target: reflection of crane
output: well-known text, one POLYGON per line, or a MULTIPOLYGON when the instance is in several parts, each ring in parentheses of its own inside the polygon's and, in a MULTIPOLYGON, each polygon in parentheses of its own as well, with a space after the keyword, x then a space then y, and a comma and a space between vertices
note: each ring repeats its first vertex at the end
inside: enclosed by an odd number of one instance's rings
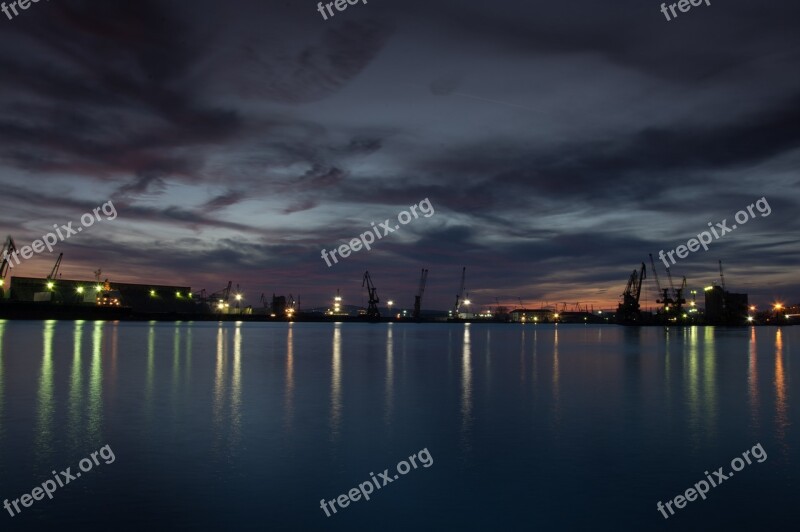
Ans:
POLYGON ((58 270, 59 270, 63 255, 63 253, 60 253, 54 266, 49 275, 47 276, 47 280, 49 281, 56 278, 58 274, 58 270))
POLYGON ((379 303, 379 299, 377 295, 377 290, 372 282, 371 277, 368 271, 365 271, 364 277, 362 282, 362 286, 367 288, 369 296, 367 313, 366 316, 370 319, 380 319, 380 314, 377 305, 379 303))
POLYGON ((460 286, 459 290, 456 296, 456 301, 452 313, 454 318, 457 318, 462 301, 463 296, 465 288, 465 275, 466 267, 462 267, 462 274, 460 286))
POLYGON ((644 263, 642 263, 640 272, 634 269, 629 279, 618 308, 618 317, 624 323, 629 323, 638 321, 641 317, 640 310, 640 299, 642 283, 646 276, 646 268, 644 263))
POLYGON ((424 292, 427 280, 428 270, 423 268, 421 271, 421 276, 418 291, 415 297, 413 313, 412 315, 413 319, 417 320, 420 318, 421 308, 421 302, 424 292))

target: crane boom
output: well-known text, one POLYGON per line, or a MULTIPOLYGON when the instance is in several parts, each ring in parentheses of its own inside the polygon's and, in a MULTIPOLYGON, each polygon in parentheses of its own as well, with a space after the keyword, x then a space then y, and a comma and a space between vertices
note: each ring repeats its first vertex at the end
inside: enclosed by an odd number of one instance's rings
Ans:
POLYGON ((663 292, 662 291, 660 283, 652 254, 649 254, 651 263, 651 269, 653 273, 656 285, 659 293, 663 292))
POLYGON ((420 318, 421 310, 421 301, 423 296, 427 281, 428 269, 422 269, 418 291, 415 297, 414 306, 412 317, 416 320, 420 318))
POLYGON ((465 288, 465 275, 466 267, 462 267, 462 274, 460 286, 459 290, 456 296, 456 301, 453 310, 453 317, 457 319, 465 288))
POLYGON ((0 258, 3 262, 0 262, 0 286, 2 286, 8 273, 9 267, 13 268, 13 264, 10 263, 10 259, 13 254, 17 252, 17 248, 13 239, 9 234, 0 253, 0 258))
POLYGON ((725 291, 725 282, 723 270, 722 262, 723 261, 719 260, 719 267, 721 283, 721 288, 722 286, 723 291, 725 291))
POLYGON ((367 318, 376 320, 381 318, 377 305, 380 301, 377 294, 377 290, 372 281, 369 272, 365 271, 362 283, 362 287, 367 287, 369 297, 368 301, 367 318))
POLYGON ((63 253, 64 252, 60 253, 54 266, 50 273, 47 277, 47 280, 51 280, 56 278, 57 277, 60 266, 63 257, 63 253))

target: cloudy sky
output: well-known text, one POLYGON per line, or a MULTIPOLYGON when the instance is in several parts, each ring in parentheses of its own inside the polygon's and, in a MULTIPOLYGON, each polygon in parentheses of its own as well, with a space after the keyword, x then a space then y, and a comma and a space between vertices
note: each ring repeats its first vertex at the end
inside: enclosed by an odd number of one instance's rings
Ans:
POLYGON ((655 0, 567 0, 560 2, 445 0, 369 0, 324 21, 313 1, 61 1, 36 3, 10 20, 0 13, 0 228, 21 246, 111 199, 119 213, 13 270, 12 275, 46 275, 60 250, 64 278, 91 279, 97 267, 113 281, 164 282, 217 291, 232 279, 255 305, 261 292, 299 295, 303 306, 324 305, 340 287, 347 303, 362 303, 361 274, 369 268, 382 297, 410 307, 421 267, 430 269, 425 308, 451 306, 465 265, 469 295, 477 304, 578 302, 613 307, 632 269, 660 250, 670 250, 718 222, 766 196, 771 210, 675 265, 672 274, 699 289, 717 279, 717 260, 724 260, 727 285, 764 304, 777 299, 800 303, 798 218, 800 145, 800 3, 715 0, 667 22, 655 0), (418 219, 329 269, 320 255, 428 197, 436 215, 418 219))

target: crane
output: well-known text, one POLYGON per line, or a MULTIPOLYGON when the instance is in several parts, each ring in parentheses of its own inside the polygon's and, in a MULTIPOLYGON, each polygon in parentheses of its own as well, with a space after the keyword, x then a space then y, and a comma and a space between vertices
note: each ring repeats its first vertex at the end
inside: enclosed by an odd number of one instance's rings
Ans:
POLYGON ((456 296, 456 301, 452 313, 454 318, 457 318, 462 300, 465 288, 465 277, 466 267, 462 267, 462 273, 461 282, 459 290, 456 296))
POLYGON ((47 277, 48 282, 49 281, 56 278, 57 277, 60 266, 63 257, 63 253, 64 252, 60 253, 55 264, 50 273, 47 277))
POLYGON ((415 297, 413 313, 412 315, 413 319, 417 320, 420 318, 421 308, 421 302, 424 292, 427 281, 428 269, 421 269, 421 275, 417 294, 415 297))
POLYGON ((683 305, 686 301, 683 297, 683 291, 686 287, 686 279, 684 275, 683 282, 680 288, 676 289, 674 286, 673 281, 671 274, 670 269, 667 269, 667 272, 670 283, 670 286, 674 297, 673 301, 675 305, 677 314, 682 314, 682 309, 683 305))
POLYGON ((367 313, 366 315, 368 319, 375 320, 380 319, 380 314, 377 305, 380 301, 378 297, 376 288, 372 282, 371 277, 368 271, 365 271, 362 283, 362 287, 367 287, 369 297, 367 313))
POLYGON ((642 283, 646 276, 646 268, 643 262, 639 273, 635 268, 630 277, 618 308, 618 315, 623 323, 637 322, 641 317, 640 310, 640 299, 642 283))
POLYGON ((213 301, 215 300, 219 302, 217 304, 220 311, 229 301, 232 284, 232 281, 229 281, 226 288, 211 294, 208 298, 213 301))
POLYGON ((719 268, 720 274, 721 286, 723 290, 723 293, 725 290, 725 282, 723 270, 722 262, 723 261, 719 260, 719 268))
POLYGON ((0 295, 4 295, 4 287, 9 268, 14 268, 10 261, 10 257, 17 252, 17 248, 13 239, 9 234, 0 252, 0 295))
POLYGON ((651 267, 659 294, 661 298, 656 300, 656 303, 660 303, 664 305, 664 310, 669 309, 669 305, 672 303, 672 299, 669 297, 669 293, 667 288, 662 288, 658 277, 657 272, 652 254, 650 254, 651 267))

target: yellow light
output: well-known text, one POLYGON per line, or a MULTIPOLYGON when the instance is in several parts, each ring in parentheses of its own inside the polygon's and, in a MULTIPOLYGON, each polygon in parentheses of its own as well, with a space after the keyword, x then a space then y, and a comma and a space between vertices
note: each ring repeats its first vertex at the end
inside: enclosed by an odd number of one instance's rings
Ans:
POLYGON ((779 310, 783 308, 783 305, 781 304, 775 304, 774 308, 777 310, 779 310))
POLYGON ((557 314, 556 312, 554 315, 555 318, 558 318, 559 316, 558 312, 557 314))
POLYGON ((755 311, 756 309, 756 307, 755 306, 751 306, 750 309, 751 311, 755 311))
POLYGON ((696 304, 693 300, 691 303, 690 301, 690 306, 694 307, 696 304))
POLYGON ((52 290, 54 287, 54 283, 52 282, 48 282, 47 284, 47 288, 50 290, 52 290))
POLYGON ((103 288, 102 285, 98 285, 100 284, 96 285, 96 291, 101 292, 103 288))
POLYGON ((4 279, 0 279, 0 286, 3 286, 4 284, 4 279))
POLYGON ((242 297, 242 295, 240 294, 236 294, 235 298, 237 301, 241 301, 242 297))
POLYGON ((464 301, 465 306, 466 305, 470 305, 471 303, 471 301, 467 299, 467 300, 464 301))
POLYGON ((752 316, 748 316, 747 319, 748 322, 752 322, 754 318, 752 316))
POLYGON ((156 291, 154 290, 150 290, 150 295, 151 297, 155 297, 156 295, 156 291))
POLYGON ((178 292, 176 292, 176 296, 177 298, 181 298, 181 294, 178 290, 178 292))
POLYGON ((81 286, 80 286, 76 288, 77 292, 77 293, 82 294, 84 293, 84 288, 81 286))
POLYGON ((713 286, 709 286, 704 288, 704 291, 710 291, 714 289, 714 287, 713 286))

